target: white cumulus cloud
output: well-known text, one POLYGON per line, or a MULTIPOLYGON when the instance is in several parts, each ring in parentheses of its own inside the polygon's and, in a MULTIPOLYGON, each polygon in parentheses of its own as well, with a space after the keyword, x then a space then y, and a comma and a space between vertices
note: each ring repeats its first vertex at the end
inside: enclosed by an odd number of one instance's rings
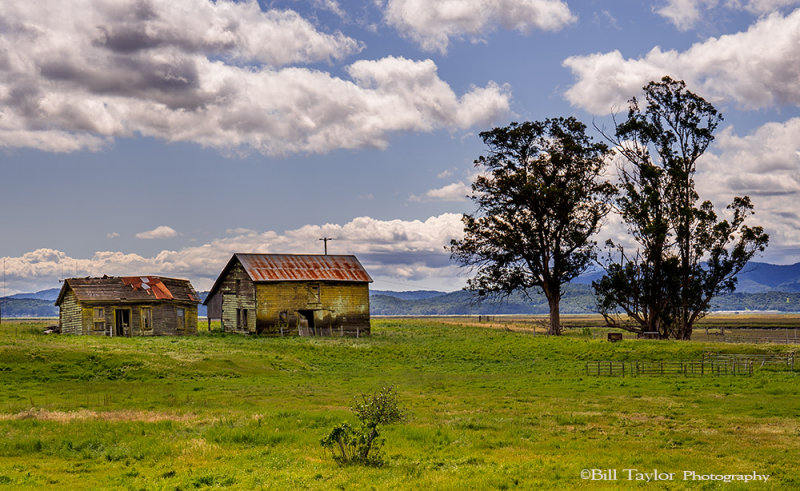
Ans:
POLYGON ((360 52, 363 44, 342 34, 321 32, 292 10, 261 10, 255 1, 174 0, 169 2, 138 0, 78 0, 71 2, 44 0, 40 2, 1 2, 0 10, 0 147, 29 147, 51 152, 98 151, 120 137, 148 136, 172 142, 187 141, 229 152, 257 151, 264 154, 319 153, 341 148, 385 147, 391 132, 408 131, 455 130, 489 123, 509 111, 510 89, 491 83, 458 95, 438 76, 436 64, 429 60, 418 61, 395 57, 357 61, 346 67, 350 80, 301 64, 337 61, 360 52))
POLYGON ((765 14, 782 8, 789 7, 800 4, 800 0, 729 0, 725 4, 731 8, 743 9, 755 14, 765 14))
POLYGON ((753 218, 753 223, 763 225, 771 237, 771 243, 766 253, 776 255, 793 249, 795 254, 790 261, 799 261, 800 257, 796 257, 797 245, 800 241, 800 213, 794 205, 800 200, 800 118, 792 118, 784 122, 770 122, 743 136, 737 135, 731 126, 720 133, 711 152, 707 152, 698 166, 697 186, 702 196, 707 197, 719 206, 724 206, 736 195, 750 195, 757 213, 753 218))
POLYGON ((321 237, 336 237, 335 241, 328 244, 329 254, 355 254, 374 279, 401 282, 406 285, 416 282, 421 287, 458 289, 462 286, 461 270, 449 262, 449 255, 445 250, 451 239, 461 238, 464 232, 460 214, 445 213, 422 220, 380 220, 369 217, 358 217, 344 224, 308 225, 281 233, 270 231, 257 232, 249 229, 226 231, 235 235, 218 238, 201 245, 175 250, 164 250, 152 257, 116 251, 100 251, 87 258, 72 257, 61 251, 50 249, 38 249, 16 257, 5 257, 10 292, 29 291, 53 287, 60 278, 77 276, 128 275, 158 275, 187 278, 200 290, 208 289, 233 253, 242 252, 269 253, 322 253, 321 237))
POLYGON ((385 20, 402 34, 419 44, 424 50, 445 53, 451 38, 467 38, 478 40, 498 26, 508 29, 518 30, 524 33, 534 29, 556 31, 576 20, 566 3, 560 0, 444 0, 440 1, 418 0, 389 0, 385 8, 385 20))
POLYGON ((713 20, 716 8, 723 8, 736 11, 746 11, 753 14, 759 15, 771 13, 789 7, 800 4, 800 0, 729 0, 722 2, 715 0, 666 0, 660 7, 655 8, 655 12, 665 18, 677 28, 684 31, 691 29, 703 19, 713 20))
POLYGON ((177 232, 169 226, 162 226, 155 227, 155 229, 135 234, 135 237, 141 239, 160 239, 169 238, 177 236, 177 232))
POLYGON ((655 10, 658 14, 666 18, 680 30, 687 30, 693 27, 701 17, 702 10, 717 6, 717 0, 667 0, 666 4, 655 10))
POLYGON ((596 114, 605 114, 621 108, 628 99, 639 94, 642 87, 652 80, 658 80, 664 75, 685 80, 691 90, 713 100, 732 100, 745 109, 765 108, 783 104, 800 105, 800 9, 785 16, 775 13, 760 19, 746 31, 699 42, 682 52, 655 47, 643 57, 636 59, 625 59, 619 51, 569 57, 562 63, 573 72, 577 80, 564 94, 572 104, 596 114))
POLYGON ((471 194, 471 187, 463 182, 455 182, 439 188, 432 189, 427 191, 422 196, 412 195, 410 198, 411 201, 425 202, 430 201, 463 201, 467 199, 467 196, 471 194))

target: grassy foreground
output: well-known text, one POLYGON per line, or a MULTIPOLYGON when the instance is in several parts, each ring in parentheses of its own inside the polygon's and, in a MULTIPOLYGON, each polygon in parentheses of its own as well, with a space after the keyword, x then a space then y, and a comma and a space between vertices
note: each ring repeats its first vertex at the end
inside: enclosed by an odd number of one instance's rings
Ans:
POLYGON ((210 487, 293 489, 418 489, 653 488, 800 489, 800 372, 759 370, 751 377, 587 378, 583 361, 595 359, 698 359, 704 350, 765 352, 786 350, 790 347, 633 340, 613 344, 576 333, 560 338, 411 319, 373 321, 373 337, 360 339, 265 338, 212 334, 183 338, 96 338, 38 335, 39 324, 2 323, 0 337, 0 489, 49 488, 190 489, 210 487), (335 423, 355 420, 348 409, 355 395, 394 383, 410 417, 407 422, 386 428, 386 464, 381 467, 338 467, 318 442, 335 423), (704 474, 765 474, 771 476, 765 485, 682 480, 683 470, 704 474), (628 481, 623 469, 677 473, 674 481, 628 481), (591 482, 580 478, 582 469, 618 469, 618 481, 591 482))

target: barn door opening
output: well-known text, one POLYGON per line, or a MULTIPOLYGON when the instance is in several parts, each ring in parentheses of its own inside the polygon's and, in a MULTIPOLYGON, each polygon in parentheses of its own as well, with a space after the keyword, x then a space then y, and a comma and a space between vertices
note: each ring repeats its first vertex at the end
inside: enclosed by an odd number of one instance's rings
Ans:
POLYGON ((298 313, 300 316, 299 323, 299 327, 300 335, 311 336, 316 336, 317 334, 315 326, 314 315, 314 310, 299 310, 298 313))
POLYGON ((116 309, 115 312, 115 336, 125 336, 130 334, 130 309, 116 309))

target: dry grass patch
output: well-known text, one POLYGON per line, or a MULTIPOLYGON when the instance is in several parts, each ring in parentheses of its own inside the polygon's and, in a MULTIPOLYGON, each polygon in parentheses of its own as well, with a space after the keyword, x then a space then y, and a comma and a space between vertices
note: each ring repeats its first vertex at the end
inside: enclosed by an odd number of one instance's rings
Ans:
POLYGON ((92 420, 114 422, 141 422, 152 423, 164 421, 183 422, 196 422, 200 419, 195 414, 178 414, 148 411, 127 410, 99 412, 85 409, 74 411, 52 411, 40 408, 32 408, 13 414, 0 414, 0 420, 4 421, 17 420, 27 420, 32 419, 42 421, 50 421, 62 423, 67 423, 79 420, 92 420))

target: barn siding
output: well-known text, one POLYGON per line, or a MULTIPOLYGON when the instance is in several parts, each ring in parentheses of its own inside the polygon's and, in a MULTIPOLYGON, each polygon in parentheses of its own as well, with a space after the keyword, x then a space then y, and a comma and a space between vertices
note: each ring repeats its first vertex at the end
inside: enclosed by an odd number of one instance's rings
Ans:
POLYGON ((256 285, 257 313, 257 327, 259 332, 275 335, 301 335, 298 328, 300 323, 298 311, 307 310, 313 311, 316 335, 351 336, 370 334, 369 309, 369 297, 368 284, 364 283, 310 281, 312 282, 286 282, 260 283, 256 285), (313 290, 314 286, 319 288, 319 301, 313 290), (281 312, 286 312, 286 320, 281 319, 281 312))
POLYGON ((152 335, 182 335, 195 334, 197 331, 197 309, 196 305, 177 304, 162 304, 158 305, 153 305, 153 331, 152 335), (177 309, 184 308, 184 314, 185 326, 183 330, 178 330, 178 322, 177 309))
POLYGON ((221 319, 222 307, 222 296, 220 291, 216 291, 211 297, 207 299, 207 319, 221 319))
POLYGON ((221 318, 223 331, 245 333, 256 332, 256 314, 255 285, 240 263, 236 261, 228 271, 218 290, 222 297, 221 318), (248 309, 247 326, 241 329, 237 329, 237 317, 239 309, 248 309), (239 292, 236 291, 236 283, 239 279, 239 292))
POLYGON ((82 334, 82 315, 81 308, 73 291, 69 290, 65 295, 59 311, 59 324, 62 333, 73 334, 82 334))
POLYGON ((102 303, 80 304, 67 293, 61 306, 60 319, 62 327, 62 333, 105 336, 112 329, 116 337, 116 310, 130 310, 130 335, 126 331, 125 336, 189 335, 197 333, 197 306, 193 304, 153 303, 144 304, 138 303, 115 304, 111 303, 102 303), (152 331, 142 331, 142 307, 148 307, 152 309, 152 331), (104 330, 95 330, 94 308, 103 308, 105 326, 104 330), (184 308, 185 329, 180 332, 177 328, 177 308, 184 308))

